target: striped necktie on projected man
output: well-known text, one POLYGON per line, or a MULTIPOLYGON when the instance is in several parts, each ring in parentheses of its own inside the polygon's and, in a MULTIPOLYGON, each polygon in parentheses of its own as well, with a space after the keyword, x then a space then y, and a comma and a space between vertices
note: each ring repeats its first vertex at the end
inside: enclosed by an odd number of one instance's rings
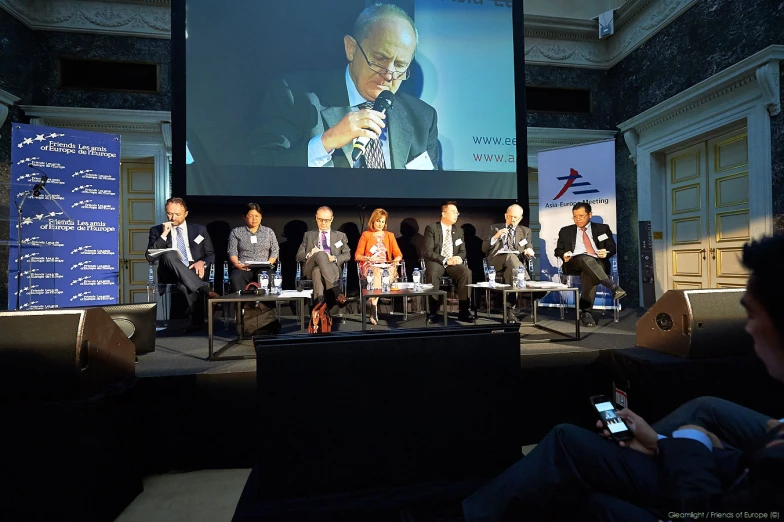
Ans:
MULTIPOLYGON (((385 168, 385 162, 382 147, 379 139, 372 139, 367 144, 365 148, 365 152, 360 160, 361 168, 366 168, 381 169, 385 168)), ((369 102, 364 102, 357 107, 360 109, 368 109, 373 107, 373 103, 369 102)))
POLYGON ((187 250, 184 237, 184 232, 181 226, 176 227, 177 232, 176 237, 177 248, 182 258, 183 263, 187 266, 189 265, 187 250))

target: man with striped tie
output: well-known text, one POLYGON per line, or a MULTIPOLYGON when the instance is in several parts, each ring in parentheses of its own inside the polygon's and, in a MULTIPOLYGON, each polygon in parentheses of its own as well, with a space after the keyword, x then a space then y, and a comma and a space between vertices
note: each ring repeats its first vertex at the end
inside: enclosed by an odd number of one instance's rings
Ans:
POLYGON ((348 168, 433 170, 439 168, 437 114, 433 107, 419 99, 399 90, 403 81, 409 79, 419 37, 412 18, 400 7, 390 4, 376 4, 368 7, 360 13, 350 34, 344 36, 343 44, 348 64, 342 69, 294 72, 272 81, 263 99, 258 131, 253 133, 251 152, 257 164, 271 166, 299 166, 348 168), (374 104, 384 91, 394 100, 384 113, 374 104), (352 151, 359 140, 366 144, 364 154, 354 158, 352 151))
POLYGON ((168 221, 150 228, 148 249, 156 249, 175 248, 157 256, 151 256, 148 251, 146 258, 151 262, 158 261, 158 284, 175 284, 185 296, 188 303, 190 323, 183 333, 189 333, 203 328, 203 307, 199 305, 201 294, 213 298, 219 295, 211 291, 204 279, 210 263, 214 263, 215 257, 214 249, 206 227, 193 223, 186 222, 188 212, 186 203, 182 198, 174 197, 167 200, 165 207, 168 221))

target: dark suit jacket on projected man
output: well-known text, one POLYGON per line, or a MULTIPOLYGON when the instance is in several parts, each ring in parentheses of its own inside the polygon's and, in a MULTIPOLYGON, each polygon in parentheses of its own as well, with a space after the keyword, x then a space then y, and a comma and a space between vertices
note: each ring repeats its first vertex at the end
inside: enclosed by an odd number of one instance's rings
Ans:
POLYGON ((416 34, 410 18, 394 5, 370 6, 360 14, 352 35, 345 35, 344 44, 349 65, 338 70, 291 73, 272 81, 264 97, 258 131, 253 134, 251 152, 257 164, 274 166, 357 167, 430 170, 439 166, 437 115, 435 109, 426 103, 408 94, 398 92, 401 82, 407 79, 416 44, 416 34), (351 156, 355 139, 360 136, 371 138, 383 148, 383 165, 367 165, 363 159, 352 161, 351 156), (396 93, 394 102, 385 117, 372 109, 359 107, 361 103, 373 102, 384 89, 396 93))

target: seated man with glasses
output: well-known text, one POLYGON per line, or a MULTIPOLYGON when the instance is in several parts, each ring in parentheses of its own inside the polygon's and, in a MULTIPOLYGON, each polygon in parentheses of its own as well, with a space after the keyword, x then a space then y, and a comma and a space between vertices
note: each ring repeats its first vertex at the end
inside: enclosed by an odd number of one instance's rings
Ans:
POLYGON ((313 299, 317 302, 325 302, 330 308, 337 303, 343 305, 346 301, 345 296, 337 290, 342 265, 350 259, 350 250, 347 236, 342 232, 330 229, 333 219, 333 212, 329 207, 323 206, 318 209, 316 214, 317 230, 313 231, 306 231, 296 256, 297 262, 304 262, 303 274, 313 281, 313 299))
POLYGON ((591 313, 598 285, 602 284, 609 289, 615 299, 620 299, 626 296, 626 292, 619 286, 612 282, 608 274, 611 274, 610 258, 616 254, 616 245, 610 227, 604 223, 591 223, 592 211, 590 204, 583 202, 574 205, 572 211, 574 224, 566 226, 560 229, 554 255, 563 260, 563 275, 579 275, 581 280, 581 294, 579 304, 582 325, 588 327, 595 326, 595 321, 591 313))
POLYGON ((423 101, 404 93, 397 93, 403 80, 408 79, 418 40, 418 34, 411 18, 396 5, 372 5, 361 12, 355 23, 352 34, 343 37, 348 66, 342 70, 293 73, 272 82, 263 101, 259 132, 254 133, 254 142, 259 143, 252 152, 257 163, 263 165, 431 170, 439 168, 437 117, 435 109, 423 101), (373 110, 373 103, 382 91, 396 93, 392 106, 384 113, 373 110), (362 155, 352 160, 352 150, 357 137, 369 140, 362 155))

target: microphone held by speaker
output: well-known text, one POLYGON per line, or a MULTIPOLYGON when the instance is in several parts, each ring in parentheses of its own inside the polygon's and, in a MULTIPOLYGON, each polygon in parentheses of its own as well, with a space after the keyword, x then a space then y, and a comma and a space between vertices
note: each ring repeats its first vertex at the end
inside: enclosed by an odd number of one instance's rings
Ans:
MULTIPOLYGON (((373 106, 373 110, 385 114, 390 110, 394 102, 395 95, 390 91, 385 90, 380 93, 376 99, 373 106)), ((365 152, 366 145, 370 142, 371 139, 363 136, 356 139, 353 146, 352 155, 352 161, 356 162, 365 152)))

